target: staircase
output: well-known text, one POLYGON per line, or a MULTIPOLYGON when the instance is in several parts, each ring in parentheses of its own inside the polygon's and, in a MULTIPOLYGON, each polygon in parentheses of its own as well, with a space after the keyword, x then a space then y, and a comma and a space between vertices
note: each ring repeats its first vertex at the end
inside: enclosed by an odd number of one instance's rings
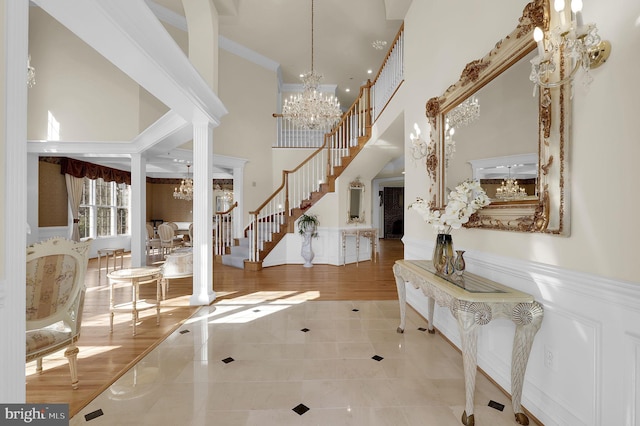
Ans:
POLYGON ((252 219, 244 234, 249 239, 249 257, 244 263, 246 269, 261 270, 263 260, 288 232, 295 232, 294 223, 302 214, 317 202, 326 194, 335 190, 335 181, 361 150, 370 138, 371 134, 370 82, 362 86, 358 98, 330 133, 324 135, 324 144, 293 170, 283 171, 282 185, 260 206, 250 213, 252 219))
POLYGON ((294 225, 295 221, 326 194, 335 191, 335 181, 364 147, 371 137, 371 128, 373 120, 379 116, 404 80, 403 75, 403 25, 399 31, 373 83, 369 81, 362 87, 356 100, 331 132, 325 134, 323 144, 312 154, 293 170, 284 170, 280 187, 254 211, 249 212, 251 219, 245 231, 245 238, 236 239, 236 244, 222 256, 222 263, 239 267, 242 257, 244 269, 261 270, 263 261, 287 233, 295 232, 294 225))
POLYGON ((221 256, 222 264, 234 267, 241 269, 244 269, 244 263, 246 259, 249 259, 249 238, 240 238, 236 240, 236 245, 231 246, 229 249, 229 253, 221 256))

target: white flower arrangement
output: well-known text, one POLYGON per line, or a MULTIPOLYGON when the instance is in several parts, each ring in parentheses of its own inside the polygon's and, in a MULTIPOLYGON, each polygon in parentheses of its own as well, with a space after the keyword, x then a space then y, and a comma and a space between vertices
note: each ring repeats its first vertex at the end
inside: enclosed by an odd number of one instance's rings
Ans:
POLYGON ((447 206, 441 214, 441 210, 432 210, 430 205, 421 198, 417 198, 415 202, 409 205, 408 207, 418 212, 423 218, 425 222, 431 224, 434 228, 435 232, 441 234, 449 234, 452 229, 459 229, 464 224, 468 222, 471 215, 482 208, 490 204, 490 200, 478 181, 472 180, 466 180, 456 186, 455 190, 449 193, 447 206))

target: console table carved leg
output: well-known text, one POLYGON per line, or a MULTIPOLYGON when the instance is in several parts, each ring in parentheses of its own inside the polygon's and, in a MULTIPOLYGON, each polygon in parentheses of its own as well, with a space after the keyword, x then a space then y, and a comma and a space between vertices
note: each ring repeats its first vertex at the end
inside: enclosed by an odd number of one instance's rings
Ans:
POLYGON ((435 298, 433 297, 428 297, 428 311, 427 315, 428 325, 428 333, 431 334, 435 334, 435 330, 434 327, 433 322, 435 307, 435 298))
POLYGON ((473 313, 463 307, 457 309, 456 314, 461 340, 461 346, 463 357, 463 363, 465 382, 465 410, 462 415, 461 422, 467 426, 474 426, 474 395, 477 365, 477 326, 473 313))
POLYGON ((399 333, 404 333, 406 318, 405 320, 406 312, 406 288, 404 278, 402 278, 398 272, 397 268, 398 267, 394 265, 393 269, 396 282, 399 301, 400 313, 400 324, 396 331, 399 333))
POLYGON ((511 379, 512 387, 511 391, 512 395, 512 404, 515 415, 516 422, 523 425, 529 425, 529 418, 522 412, 521 401, 524 378, 529 356, 534 338, 541 325, 543 317, 543 307, 537 302, 531 303, 520 303, 515 306, 512 311, 512 320, 516 325, 512 353, 512 364, 511 379))

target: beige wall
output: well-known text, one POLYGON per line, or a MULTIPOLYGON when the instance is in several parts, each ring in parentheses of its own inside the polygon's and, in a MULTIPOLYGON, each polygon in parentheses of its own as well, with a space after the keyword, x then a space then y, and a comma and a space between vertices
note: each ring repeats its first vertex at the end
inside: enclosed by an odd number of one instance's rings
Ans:
POLYGON ((42 161, 38 161, 38 168, 38 227, 68 226, 68 208, 66 184, 64 176, 61 172, 61 166, 58 164, 54 164, 42 161))
POLYGON ((272 182, 272 145, 276 136, 276 121, 271 115, 276 111, 277 89, 276 73, 266 69, 225 51, 221 50, 220 55, 219 97, 229 112, 222 120, 221 125, 214 130, 214 153, 218 154, 250 159, 244 170, 244 214, 258 207, 274 189, 272 182))
POLYGON ((60 125, 60 140, 67 141, 127 141, 133 139, 142 129, 155 120, 165 111, 150 95, 141 94, 135 82, 40 8, 32 7, 30 11, 29 48, 33 65, 36 69, 36 86, 29 90, 28 109, 28 139, 33 140, 45 140, 48 135, 48 112, 51 112, 60 125))
POLYGON ((189 222, 193 221, 192 206, 192 201, 177 200, 173 198, 173 192, 176 184, 147 184, 147 221, 154 219, 161 219, 164 221, 180 221, 189 222))
MULTIPOLYGON (((139 86, 139 96, 140 100, 139 107, 139 128, 140 132, 148 127, 169 110, 168 107, 156 98, 141 86, 139 86)), ((174 26, 164 24, 165 28, 180 48, 187 54, 188 41, 188 37, 186 33, 173 27, 174 26)))
MULTIPOLYGON (((575 88, 571 146, 568 152, 570 163, 568 193, 571 197, 571 235, 565 238, 547 235, 483 230, 457 230, 454 236, 456 244, 469 250, 477 250, 512 258, 518 258, 601 276, 637 282, 637 241, 640 234, 640 222, 634 218, 640 207, 640 199, 628 180, 640 156, 640 146, 637 142, 640 123, 634 116, 640 109, 640 101, 635 74, 640 65, 638 46, 640 4, 633 0, 615 0, 611 3, 588 2, 584 9, 585 22, 596 21, 600 35, 612 42, 612 55, 607 63, 593 72, 594 81, 587 93, 579 85, 575 88)), ((451 84, 455 82, 466 64, 485 55, 497 42, 514 28, 526 2, 498 0, 479 2, 454 0, 445 2, 413 2, 406 18, 405 68, 406 72, 405 134, 409 134, 415 121, 424 129, 428 128, 424 112, 425 101, 441 94, 451 84), (443 20, 443 16, 457 17, 443 20)), ((406 203, 418 196, 426 197, 426 170, 421 167, 407 167, 406 182, 406 203)), ((405 221, 405 234, 416 238, 433 239, 433 230, 416 215, 408 212, 405 221)), ((523 84, 529 85, 528 76, 523 76, 523 84)))

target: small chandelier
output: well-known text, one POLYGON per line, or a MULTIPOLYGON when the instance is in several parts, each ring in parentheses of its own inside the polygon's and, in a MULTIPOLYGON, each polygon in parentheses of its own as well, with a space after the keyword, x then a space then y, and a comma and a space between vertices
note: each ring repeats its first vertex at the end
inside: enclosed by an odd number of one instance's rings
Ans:
POLYGON ((520 187, 517 180, 511 178, 510 174, 511 168, 509 166, 509 177, 502 182, 500 187, 496 191, 496 198, 499 200, 506 201, 519 200, 525 198, 527 194, 525 189, 520 187))
POLYGON ((444 148, 445 158, 445 168, 448 168, 449 162, 454 156, 454 154, 456 151, 456 143, 453 137, 455 133, 455 128, 449 124, 449 117, 445 121, 445 128, 444 132, 445 140, 444 148))
POLYGON ((189 169, 191 165, 187 165, 187 177, 182 180, 180 186, 175 188, 173 195, 174 199, 190 201, 193 199, 193 180, 190 176, 189 169))
POLYGON ((449 126, 452 128, 457 128, 465 126, 478 119, 480 115, 480 109, 479 100, 474 96, 472 96, 463 102, 450 111, 447 115, 449 126))
POLYGON ((314 1, 311 1, 312 14, 311 23, 311 71, 304 74, 301 78, 303 82, 303 92, 294 96, 293 94, 284 104, 282 116, 298 127, 306 129, 317 129, 330 128, 338 122, 342 116, 339 101, 332 95, 324 95, 319 90, 319 83, 323 76, 314 71, 314 48, 313 44, 314 28, 314 1))
POLYGON ((387 44, 387 42, 383 40, 374 40, 376 41, 372 42, 372 47, 377 50, 382 50, 387 44))
POLYGON ((536 27, 533 35, 538 47, 538 55, 531 60, 532 67, 530 79, 536 87, 552 88, 561 86, 572 81, 580 69, 584 70, 583 85, 588 86, 592 80, 589 70, 601 65, 609 58, 611 47, 609 41, 603 41, 598 34, 598 30, 595 23, 583 24, 582 15, 582 0, 571 0, 571 22, 566 22, 564 0, 555 0, 554 7, 559 17, 559 24, 545 34, 542 29, 536 27), (559 69, 558 59, 560 58, 569 65, 569 71, 565 77, 553 79, 559 69))
POLYGON ((32 88, 36 83, 35 74, 35 69, 30 63, 31 57, 29 54, 27 64, 27 84, 28 88, 32 88))

